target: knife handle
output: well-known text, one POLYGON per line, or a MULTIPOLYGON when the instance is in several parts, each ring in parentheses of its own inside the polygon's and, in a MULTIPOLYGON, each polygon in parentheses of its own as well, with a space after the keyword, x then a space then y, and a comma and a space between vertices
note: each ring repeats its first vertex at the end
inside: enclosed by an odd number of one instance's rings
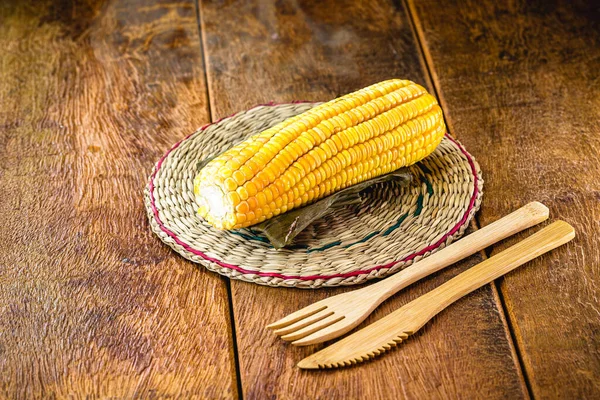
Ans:
POLYGON ((412 328, 416 331, 434 316, 454 302, 469 293, 487 284, 529 261, 543 254, 572 240, 575 236, 574 228, 566 222, 559 220, 549 225, 541 230, 509 248, 469 269, 433 290, 411 302, 404 307, 412 310, 411 314, 416 317, 413 321, 419 325, 412 328))
POLYGON ((377 304, 379 304, 400 290, 421 279, 437 271, 455 263, 504 239, 548 219, 549 211, 545 205, 539 202, 532 202, 496 221, 487 225, 431 255, 415 263, 411 266, 381 281, 359 290, 371 293, 379 298, 377 304))

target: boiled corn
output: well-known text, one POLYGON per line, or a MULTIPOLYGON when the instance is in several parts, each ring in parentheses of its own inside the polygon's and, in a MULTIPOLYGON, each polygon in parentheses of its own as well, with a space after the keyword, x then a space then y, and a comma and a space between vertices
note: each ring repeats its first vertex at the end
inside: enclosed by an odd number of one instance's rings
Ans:
POLYGON ((198 214, 214 227, 220 229, 236 229, 253 225, 295 208, 308 204, 346 187, 415 163, 430 154, 442 140, 445 130, 442 112, 435 98, 419 85, 407 80, 393 79, 376 84, 320 105, 280 123, 234 146, 206 164, 194 180, 194 190, 199 207, 198 214))

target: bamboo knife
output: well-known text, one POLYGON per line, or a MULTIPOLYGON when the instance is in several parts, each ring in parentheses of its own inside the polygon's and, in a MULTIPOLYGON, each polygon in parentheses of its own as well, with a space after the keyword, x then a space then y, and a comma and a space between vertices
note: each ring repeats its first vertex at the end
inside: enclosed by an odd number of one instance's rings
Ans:
POLYGON ((305 369, 333 368, 353 365, 373 358, 391 349, 406 339, 441 311, 460 298, 531 260, 573 239, 575 235, 574 227, 563 221, 557 221, 509 248, 462 273, 440 286, 363 329, 298 362, 298 367, 305 369))

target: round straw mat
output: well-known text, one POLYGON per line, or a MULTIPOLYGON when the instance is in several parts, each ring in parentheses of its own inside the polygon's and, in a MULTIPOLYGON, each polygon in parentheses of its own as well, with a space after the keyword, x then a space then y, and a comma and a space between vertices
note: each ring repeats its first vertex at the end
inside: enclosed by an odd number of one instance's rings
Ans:
POLYGON ((167 244, 184 257, 228 277, 271 286, 310 288, 358 284, 373 278, 380 278, 403 269, 449 244, 462 235, 481 203, 483 181, 479 167, 471 155, 453 138, 446 136, 433 154, 409 168, 413 175, 411 186, 401 187, 393 182, 380 184, 365 193, 363 203, 341 209, 315 222, 297 236, 292 247, 278 250, 272 247, 265 238, 250 228, 233 231, 218 231, 197 216, 193 190, 193 180, 198 171, 197 162, 227 149, 236 143, 289 117, 305 111, 319 103, 290 103, 261 105, 203 127, 171 148, 155 166, 145 192, 145 201, 152 230, 167 244))

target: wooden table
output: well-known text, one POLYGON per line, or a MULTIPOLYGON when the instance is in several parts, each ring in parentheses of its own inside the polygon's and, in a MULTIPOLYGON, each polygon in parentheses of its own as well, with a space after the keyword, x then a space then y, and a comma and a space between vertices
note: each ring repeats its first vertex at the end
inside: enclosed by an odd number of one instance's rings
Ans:
MULTIPOLYGON (((198 4, 191 0, 8 0, 0 2, 0 363, 0 396, 7 398, 56 397, 78 394, 94 397, 298 399, 499 398, 600 398, 600 53, 600 10, 589 1, 377 1, 215 1, 198 4), (550 206, 552 218, 562 218, 577 228, 576 240, 461 300, 438 316, 399 349, 361 367, 321 372, 300 371, 295 363, 318 348, 290 348, 263 328, 264 324, 314 301, 347 289, 309 291, 271 288, 228 280, 183 259, 160 242, 149 230, 141 195, 154 162, 175 142, 207 122, 266 101, 326 100, 391 77, 409 78, 428 87, 441 101, 449 129, 480 162, 485 180, 484 204, 472 229, 488 224, 529 201, 538 200, 550 206)), ((472 265, 521 239, 521 234, 417 284, 387 302, 366 323, 372 322, 472 265)))

